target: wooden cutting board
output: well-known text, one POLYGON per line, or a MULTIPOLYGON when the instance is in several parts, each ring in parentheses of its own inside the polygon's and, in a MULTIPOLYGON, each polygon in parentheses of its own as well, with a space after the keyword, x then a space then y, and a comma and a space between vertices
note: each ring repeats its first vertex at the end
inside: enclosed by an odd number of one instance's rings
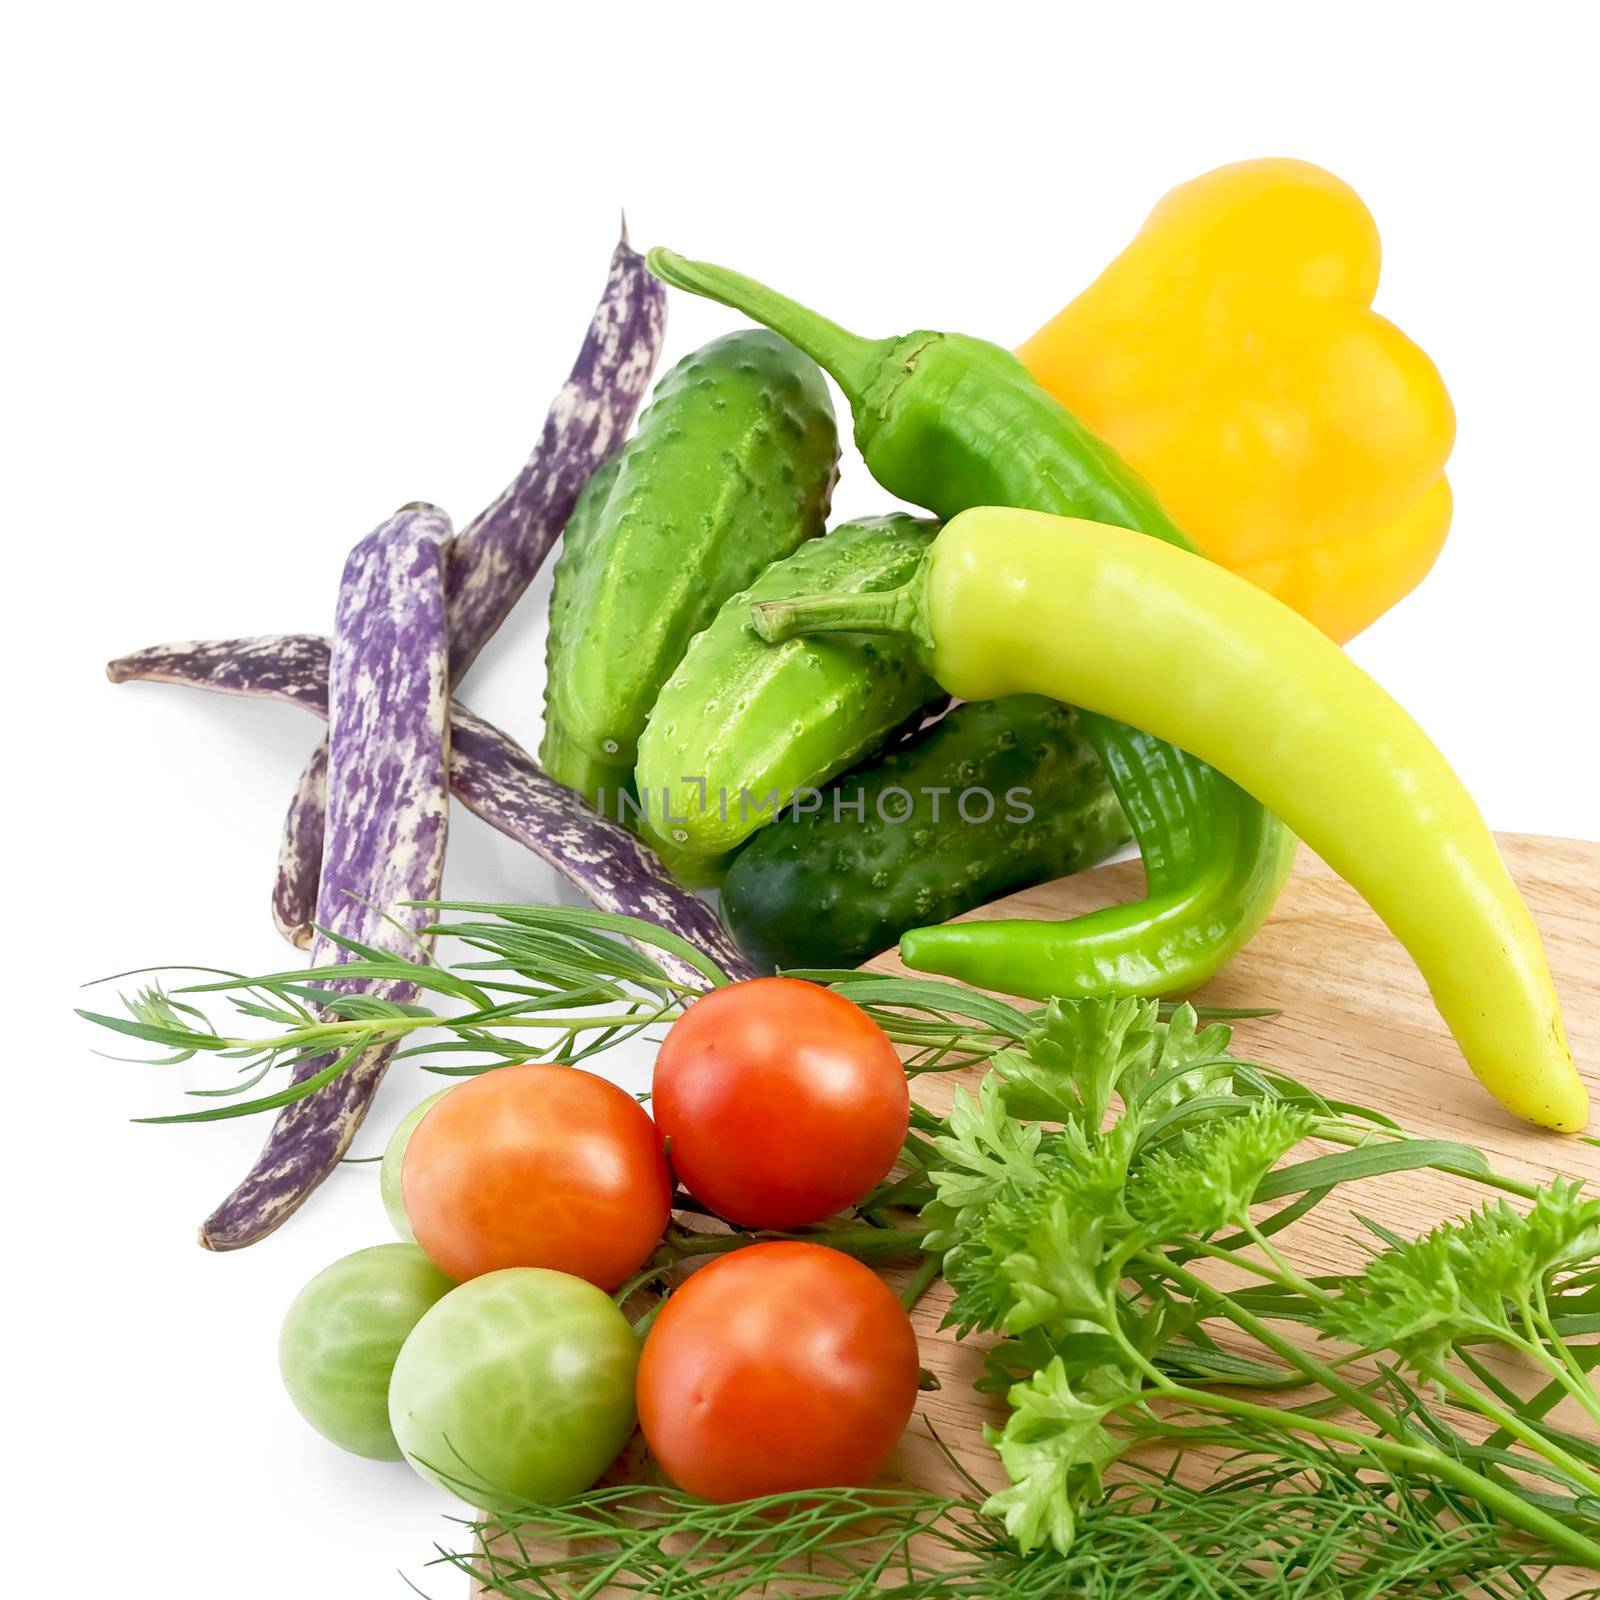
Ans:
MULTIPOLYGON (((1282 1068, 1320 1091, 1385 1111, 1414 1132, 1472 1142, 1507 1172, 1539 1180, 1566 1173, 1600 1185, 1600 1148, 1529 1128, 1503 1112, 1469 1074, 1409 958, 1355 893, 1303 846, 1293 875, 1263 931, 1196 999, 1218 1005, 1280 1008, 1280 1016, 1236 1023, 1234 1045, 1243 1056, 1282 1068)), ((1600 1130, 1600 844, 1502 834, 1501 847, 1542 931, 1564 1007, 1575 1058, 1597 1107, 1594 1127, 1600 1130)), ((933 1489, 960 1489, 954 1470, 928 1435, 928 1424, 978 1482, 997 1487, 1005 1482, 982 1428, 1002 1420, 1002 1405, 973 1391, 983 1358, 979 1341, 957 1341, 939 1327, 949 1296, 940 1282, 923 1298, 914 1315, 925 1365, 940 1378, 941 1388, 924 1395, 890 1473, 933 1489)), ((1413 1234, 1482 1200, 1484 1192, 1468 1182, 1430 1173, 1410 1173, 1372 1181, 1361 1188, 1362 1209, 1398 1232, 1413 1234)), ((1128 861, 1022 892, 969 914, 972 919, 1022 916, 1062 919, 1143 893, 1142 869, 1128 861)), ((1333 1225, 1345 1208, 1329 1204, 1280 1236, 1296 1259, 1312 1271, 1350 1270, 1368 1249, 1357 1225, 1333 1225)), ((946 1109, 957 1082, 976 1080, 975 1072, 919 1077, 917 1097, 939 1112, 946 1109)), ((1575 1575, 1554 1577, 1544 1591, 1556 1600, 1596 1581, 1575 1575)), ((868 963, 869 970, 905 972, 892 953, 868 963)), ((1194 1461, 1194 1472, 1203 1481, 1206 1463, 1194 1461)))

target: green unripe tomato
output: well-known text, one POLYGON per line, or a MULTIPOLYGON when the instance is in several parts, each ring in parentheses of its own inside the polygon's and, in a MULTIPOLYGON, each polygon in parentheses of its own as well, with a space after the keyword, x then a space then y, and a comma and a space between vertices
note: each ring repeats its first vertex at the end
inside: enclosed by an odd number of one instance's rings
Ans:
POLYGON ((414 1244, 387 1244, 356 1251, 321 1271, 299 1292, 286 1315, 279 1341, 280 1370, 291 1400, 308 1423, 330 1441, 365 1458, 399 1460, 402 1453, 389 1424, 388 1395, 391 1374, 402 1346, 423 1315, 455 1286, 414 1244))
POLYGON ((635 1426, 634 1380, 640 1347, 630 1325, 604 1292, 581 1279, 547 1269, 518 1267, 489 1272, 457 1287, 423 1316, 399 1353, 389 1391, 390 1425, 404 1455, 422 1476, 491 1511, 510 1511, 525 1502, 557 1502, 590 1486, 621 1450, 635 1426))
POLYGON ((380 1194, 389 1220, 397 1235, 406 1242, 414 1242, 414 1236, 404 1211, 401 1181, 404 1157, 411 1135, 429 1109, 457 1085, 452 1084, 431 1094, 416 1105, 395 1128, 384 1150, 380 1168, 380 1194))

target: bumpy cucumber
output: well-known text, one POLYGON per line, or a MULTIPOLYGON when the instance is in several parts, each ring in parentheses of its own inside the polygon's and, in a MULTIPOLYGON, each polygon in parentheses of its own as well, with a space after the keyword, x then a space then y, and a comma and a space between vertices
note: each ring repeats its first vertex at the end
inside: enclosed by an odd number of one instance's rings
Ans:
MULTIPOLYGON (((614 454, 594 470, 580 491, 562 532, 549 603, 546 648, 546 734, 558 724, 551 712, 549 686, 557 660, 565 656, 568 639, 568 621, 576 585, 570 574, 590 562, 597 537, 601 514, 610 499, 620 467, 620 454, 614 454), (563 568, 568 572, 567 580, 562 582, 563 568)), ((541 746, 541 761, 549 775, 558 776, 549 765, 541 746)))
POLYGON ((852 966, 893 945, 906 929, 940 922, 1007 892, 1077 871, 1106 857, 1130 837, 1104 769, 1080 730, 1077 711, 1044 697, 1015 696, 958 706, 909 745, 842 778, 809 814, 790 813, 757 834, 735 858, 723 885, 722 914, 731 934, 750 960, 763 967, 852 966), (992 796, 993 816, 985 822, 963 820, 980 817, 992 796))
POLYGON ((824 783, 878 745, 910 712, 941 693, 902 640, 840 634, 799 638, 774 647, 758 639, 749 612, 756 601, 822 593, 867 592, 891 588, 908 581, 939 525, 896 514, 845 524, 766 569, 749 588, 729 599, 692 644, 662 689, 639 744, 636 775, 649 831, 684 853, 714 855, 729 851, 774 817, 799 789, 824 783))
MULTIPOLYGON (((583 795, 590 805, 613 817, 617 815, 617 791, 632 787, 632 765, 599 760, 568 737, 551 702, 548 686, 557 659, 565 653, 571 587, 553 587, 549 608, 546 654, 546 699, 543 735, 539 749, 539 763, 548 776, 583 795)), ((585 561, 595 539, 601 509, 606 505, 619 469, 618 457, 612 456, 591 474, 575 503, 562 534, 563 560, 585 561)))
POLYGON ((625 820, 628 800, 623 797, 633 795, 633 771, 631 767, 597 760, 570 739, 556 718, 547 711, 545 726, 539 750, 539 762, 546 774, 561 784, 580 793, 591 807, 614 820, 625 820))
POLYGON ((635 435, 608 464, 610 476, 574 513, 553 580, 551 657, 545 704, 567 740, 599 762, 630 767, 650 707, 693 636, 709 623, 722 602, 767 566, 822 530, 837 469, 838 441, 832 406, 820 369, 785 340, 762 329, 720 338, 681 361, 660 383, 635 435))
MULTIPOLYGON (((708 857, 688 854, 674 848, 669 841, 646 833, 632 767, 596 760, 567 737, 556 716, 547 708, 543 737, 539 750, 540 764, 549 777, 581 794, 590 806, 646 838, 673 876, 685 887, 695 889, 719 887, 731 856, 708 857)), ((556 621, 552 614, 552 633, 556 621)))
POLYGON ((632 768, 597 761, 566 737, 558 722, 548 716, 540 749, 540 763, 547 774, 565 786, 580 793, 592 808, 632 829, 653 848, 673 877, 687 889, 719 888, 732 855, 706 856, 685 852, 645 827, 632 768))

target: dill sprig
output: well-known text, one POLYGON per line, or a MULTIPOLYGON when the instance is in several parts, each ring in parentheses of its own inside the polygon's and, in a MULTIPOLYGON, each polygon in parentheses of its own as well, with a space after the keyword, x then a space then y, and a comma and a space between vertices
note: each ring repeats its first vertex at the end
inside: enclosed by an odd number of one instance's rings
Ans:
MULTIPOLYGON (((492 1521, 461 1519, 463 1549, 440 1548, 436 1565, 473 1575, 484 1593, 520 1599, 568 1600, 605 1594, 693 1595, 698 1600, 736 1600, 778 1594, 861 1600, 1255 1600, 1400 1600, 1471 1592, 1490 1600, 1538 1596, 1548 1564, 1506 1543, 1504 1530, 1471 1499, 1360 1470, 1349 1457, 1315 1440, 1259 1439, 1217 1429, 1210 1441, 1230 1453, 1203 1490, 1181 1483, 1172 1468, 1134 1467, 1081 1515, 1080 1536, 1069 1551, 1022 1552, 974 1491, 943 1495, 907 1488, 823 1489, 716 1506, 651 1484, 611 1486, 492 1521)), ((1573 1600, 1596 1600, 1598 1585, 1573 1600)))
MULTIPOLYGON (((693 960, 712 985, 730 981, 715 965, 669 932, 614 914, 581 908, 442 902, 429 907, 442 915, 423 932, 476 954, 451 963, 388 952, 324 931, 343 959, 313 967, 251 976, 212 968, 146 969, 98 981, 107 984, 161 972, 169 978, 121 995, 122 1016, 80 1007, 77 1015, 116 1034, 158 1046, 166 1053, 150 1064, 177 1065, 203 1055, 235 1064, 235 1083, 187 1091, 208 1101, 245 1094, 269 1077, 325 1055, 336 1059, 315 1078, 269 1095, 140 1119, 152 1123, 212 1121, 267 1112, 316 1091, 374 1044, 393 1043, 396 1056, 419 1058, 426 1071, 465 1077, 508 1063, 541 1059, 577 1063, 677 1017, 700 990, 672 977, 657 960, 617 935, 664 947, 693 960), (384 999, 384 986, 410 984, 432 1004, 384 999), (202 1005, 226 1003, 232 1018, 215 1024, 202 1005), (170 975, 204 972, 204 981, 170 985, 170 975)), ((838 975, 834 986, 875 1015, 906 1052, 908 1072, 947 1070, 981 1063, 1025 1033, 1027 1014, 949 985, 914 980, 872 979, 852 972, 838 975)))

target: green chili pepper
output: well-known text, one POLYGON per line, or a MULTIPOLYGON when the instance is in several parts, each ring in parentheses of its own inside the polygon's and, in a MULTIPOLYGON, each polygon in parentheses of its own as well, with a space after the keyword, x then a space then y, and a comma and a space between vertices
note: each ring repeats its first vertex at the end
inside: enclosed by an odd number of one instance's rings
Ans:
MULTIPOLYGON (((879 341, 862 338, 740 274, 656 249, 648 255, 648 266, 663 281, 732 306, 787 337, 830 373, 852 406, 856 441, 874 477, 893 494, 947 518, 976 505, 1001 505, 1090 518, 1138 530, 1187 550, 1194 549, 1138 474, 1037 384, 1012 353, 967 335, 924 331, 879 341)), ((1262 924, 1292 865, 1294 841, 1284 826, 1218 773, 1184 752, 1108 718, 1086 714, 1082 729, 1105 765, 1145 862, 1148 898, 1053 926, 1047 939, 1055 960, 1024 989, 1014 977, 999 985, 981 952, 969 959, 969 943, 983 937, 963 926, 916 946, 919 967, 1033 997, 1175 993, 1192 988, 1221 967, 1262 924)))
MULTIPOLYGON (((1129 718, 1211 760, 1283 815, 1330 866, 1360 891, 1415 960, 1473 1072, 1504 1106, 1532 1122, 1566 1132, 1585 1126, 1588 1099, 1573 1064, 1540 937, 1479 812, 1446 761, 1411 718, 1316 627, 1268 594, 1218 566, 1101 524, 987 507, 952 518, 931 546, 915 579, 901 590, 770 602, 755 609, 756 630, 771 643, 814 632, 884 633, 916 640, 926 668, 945 690, 964 699, 1039 692, 1106 714, 1129 718)), ((1005 959, 1022 984, 1046 981, 1055 959, 1049 938, 1024 925, 992 934, 986 957, 1005 959)))

